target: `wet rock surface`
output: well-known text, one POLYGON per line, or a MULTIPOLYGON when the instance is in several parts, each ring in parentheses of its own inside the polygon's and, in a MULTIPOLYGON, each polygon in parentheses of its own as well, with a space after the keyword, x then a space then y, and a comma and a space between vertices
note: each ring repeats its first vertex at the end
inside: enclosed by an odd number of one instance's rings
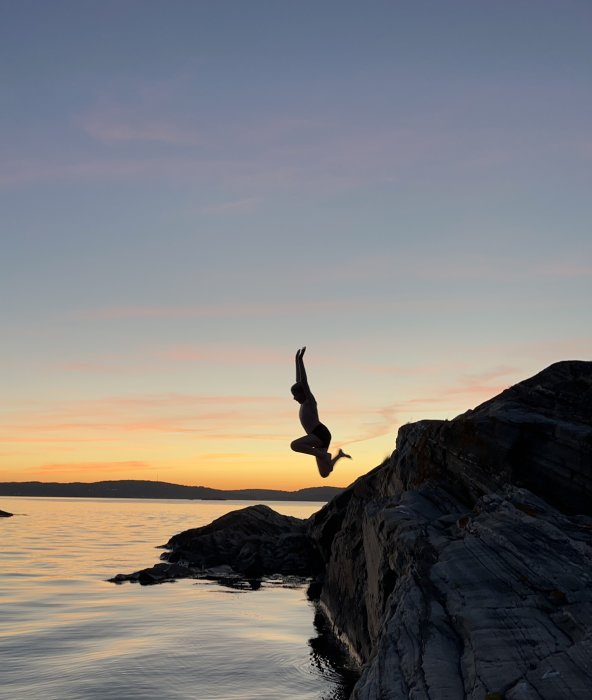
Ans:
POLYGON ((400 429, 394 454, 327 504, 307 521, 286 518, 261 505, 230 514, 208 526, 180 534, 169 541, 163 579, 226 567, 224 571, 243 578, 278 573, 318 576, 320 602, 335 632, 363 668, 351 696, 355 700, 435 699, 508 700, 589 700, 592 691, 592 362, 560 362, 451 421, 420 421, 400 429))

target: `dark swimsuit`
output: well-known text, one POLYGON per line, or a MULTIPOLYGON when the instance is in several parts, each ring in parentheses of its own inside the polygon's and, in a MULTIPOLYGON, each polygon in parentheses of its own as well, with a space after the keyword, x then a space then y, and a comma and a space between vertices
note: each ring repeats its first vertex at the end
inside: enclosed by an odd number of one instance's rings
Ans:
POLYGON ((323 424, 319 423, 311 433, 320 439, 322 443, 322 447, 328 448, 330 444, 332 436, 328 428, 323 424))

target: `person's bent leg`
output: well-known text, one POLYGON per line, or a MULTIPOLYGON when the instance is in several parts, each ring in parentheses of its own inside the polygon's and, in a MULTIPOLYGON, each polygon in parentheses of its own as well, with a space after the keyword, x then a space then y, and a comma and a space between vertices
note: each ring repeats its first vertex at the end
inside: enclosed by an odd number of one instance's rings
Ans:
POLYGON ((290 446, 293 451, 316 456, 321 452, 325 452, 325 451, 319 438, 312 434, 310 435, 306 435, 296 439, 292 442, 290 446))
POLYGON ((320 475, 325 478, 330 474, 333 468, 331 456, 323 445, 321 440, 316 435, 309 434, 295 440, 290 444, 293 451, 311 455, 315 457, 320 475))

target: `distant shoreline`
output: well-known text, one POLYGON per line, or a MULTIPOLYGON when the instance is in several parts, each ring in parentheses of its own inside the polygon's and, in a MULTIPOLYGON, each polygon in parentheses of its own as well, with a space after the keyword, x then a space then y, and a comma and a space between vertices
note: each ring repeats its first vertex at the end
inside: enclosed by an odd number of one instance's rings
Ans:
POLYGON ((328 501, 343 491, 345 488, 326 486, 305 488, 294 491, 287 491, 272 489, 234 489, 230 490, 214 489, 202 486, 188 486, 158 481, 136 480, 121 480, 115 481, 81 482, 0 482, 0 497, 62 497, 164 499, 209 500, 245 500, 328 501))

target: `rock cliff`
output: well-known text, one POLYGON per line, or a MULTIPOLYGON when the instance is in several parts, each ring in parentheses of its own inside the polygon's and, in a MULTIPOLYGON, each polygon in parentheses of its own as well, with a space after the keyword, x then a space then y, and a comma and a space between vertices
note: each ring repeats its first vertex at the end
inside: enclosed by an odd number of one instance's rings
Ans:
POLYGON ((562 700, 592 697, 592 497, 592 362, 561 362, 451 421, 425 421, 401 428, 392 457, 341 494, 312 518, 308 528, 326 563, 321 600, 337 631, 364 667, 352 696, 356 700, 419 698, 447 699, 562 700))
POLYGON ((451 421, 424 421, 401 427, 393 455, 326 505, 308 521, 285 518, 262 506, 243 509, 203 528, 180 534, 167 543, 166 564, 114 579, 153 582, 182 575, 216 575, 215 567, 222 565, 244 576, 277 573, 319 575, 320 601, 336 633, 363 669, 352 695, 353 700, 463 700, 567 700, 592 698, 592 362, 560 362, 451 421), (142 581, 142 575, 159 567, 156 577, 142 581))

